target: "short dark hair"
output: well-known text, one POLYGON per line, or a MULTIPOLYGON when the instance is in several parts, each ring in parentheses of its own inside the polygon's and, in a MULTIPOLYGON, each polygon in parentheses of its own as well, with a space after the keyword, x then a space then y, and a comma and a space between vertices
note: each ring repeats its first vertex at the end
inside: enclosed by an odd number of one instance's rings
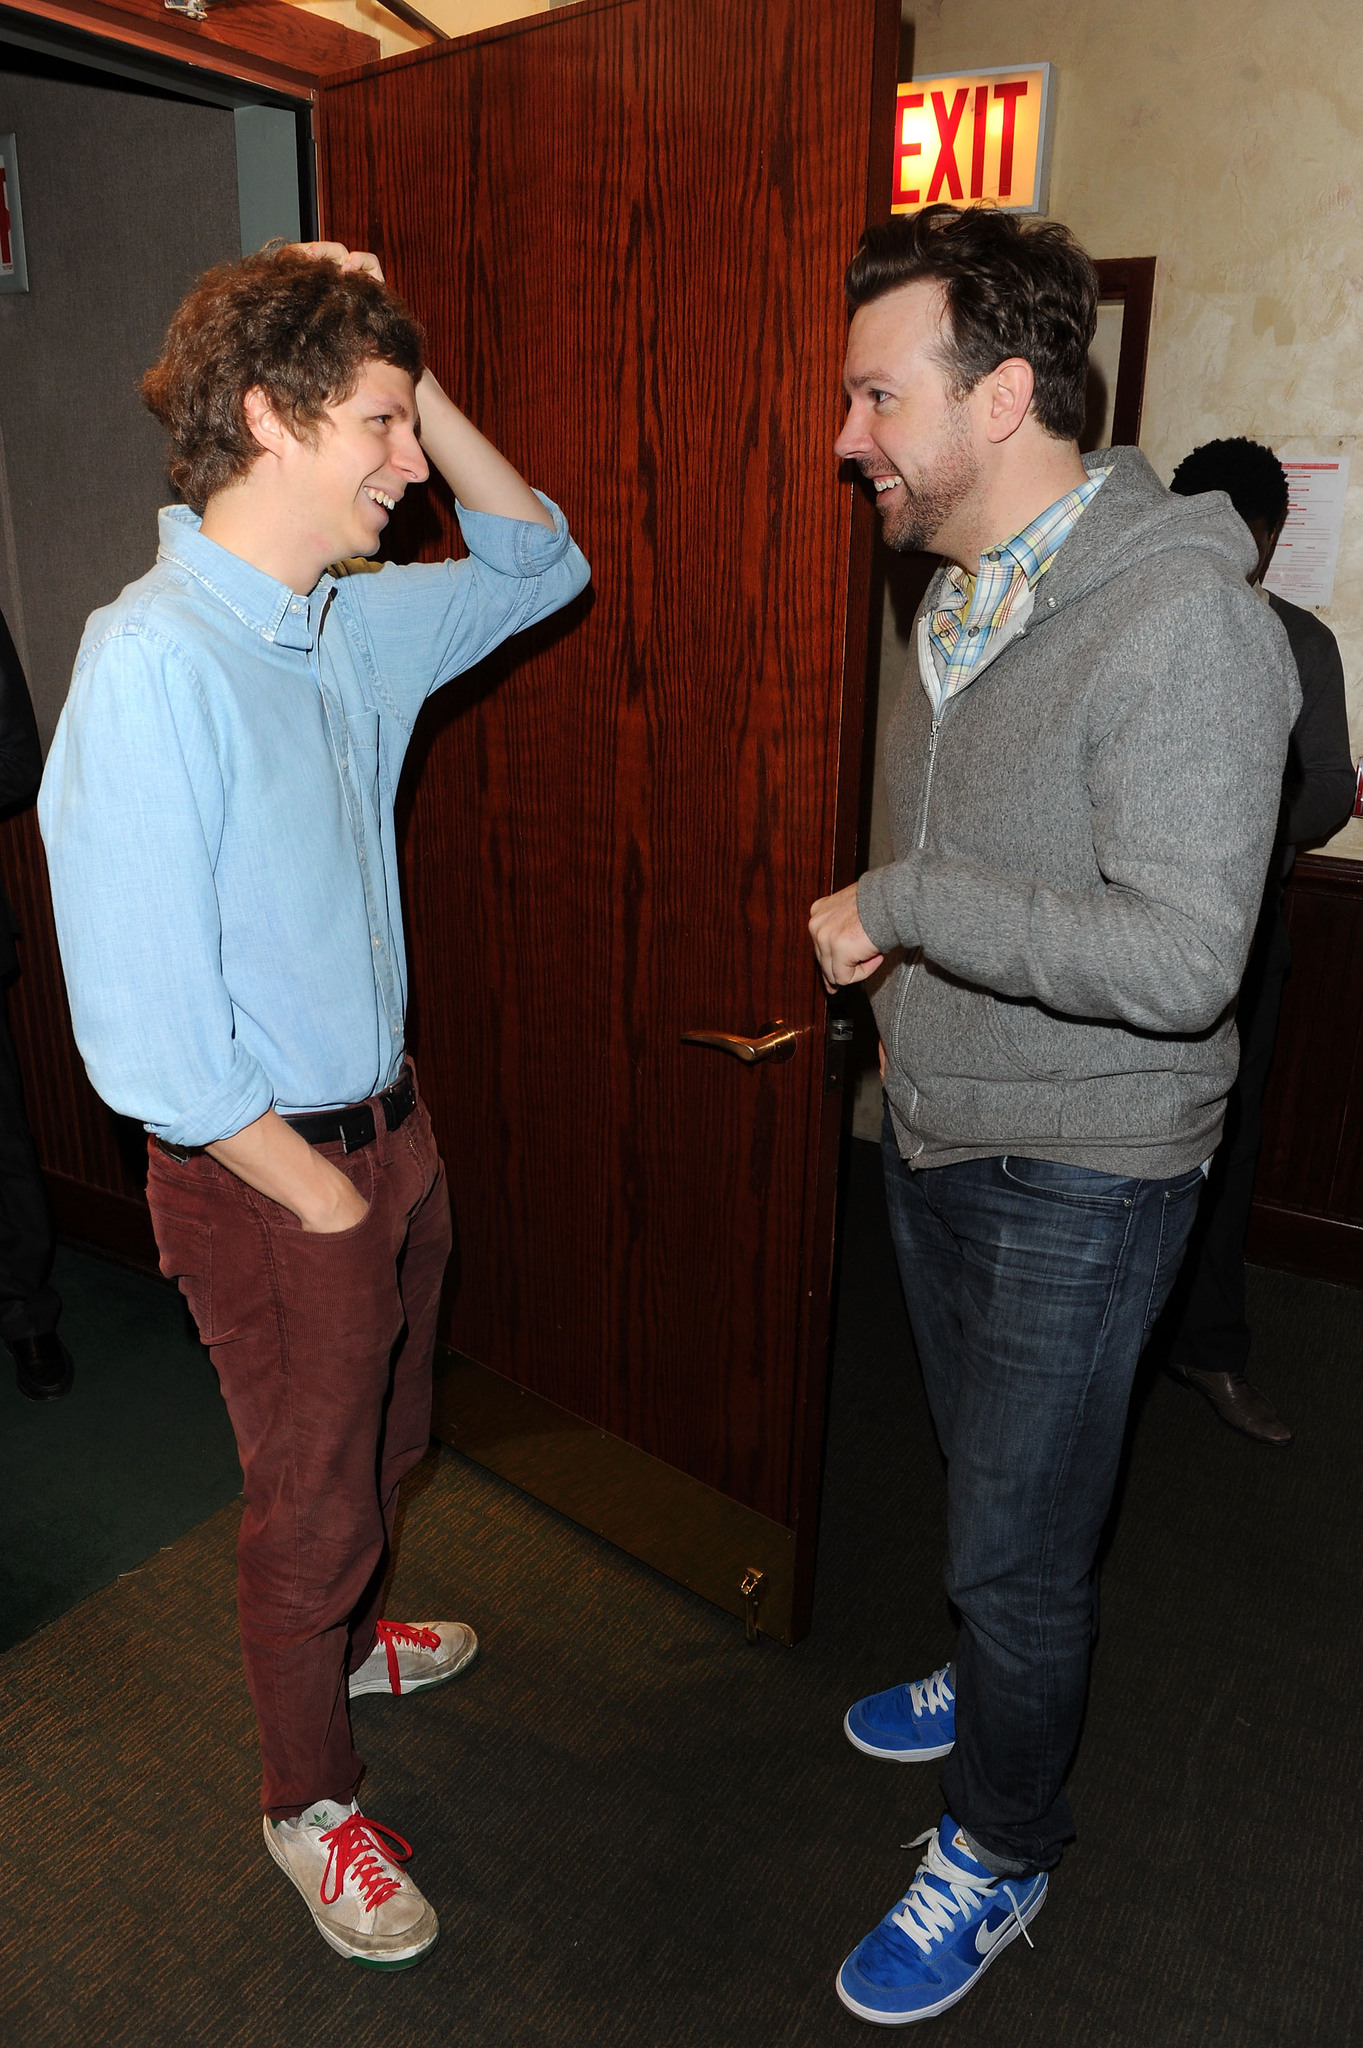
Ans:
POLYGON ((300 439, 313 440, 326 409, 350 397, 368 360, 385 360, 419 380, 423 366, 424 332, 394 292, 368 274, 342 270, 290 247, 278 247, 210 269, 197 280, 172 319, 161 357, 142 379, 143 400, 171 434, 170 482, 198 512, 213 494, 244 475, 261 451, 246 421, 243 402, 250 388, 260 387, 300 439))
POLYGON ((1191 496, 1218 490, 1229 496, 1236 512, 1247 523, 1261 519, 1270 531, 1286 516, 1289 503, 1289 488, 1285 469, 1270 448, 1239 436, 1204 443, 1184 458, 1175 471, 1169 488, 1178 495, 1191 496))
POLYGON ((957 397, 963 397, 1004 360, 1016 356, 1030 363, 1035 378, 1033 410, 1040 426, 1059 439, 1078 439, 1085 422, 1089 350, 1096 330, 1098 285, 1093 265, 1070 231, 1059 222, 1019 216, 986 207, 961 208, 939 203, 867 229, 845 277, 848 302, 855 309, 921 278, 940 282, 947 308, 945 361, 957 397))

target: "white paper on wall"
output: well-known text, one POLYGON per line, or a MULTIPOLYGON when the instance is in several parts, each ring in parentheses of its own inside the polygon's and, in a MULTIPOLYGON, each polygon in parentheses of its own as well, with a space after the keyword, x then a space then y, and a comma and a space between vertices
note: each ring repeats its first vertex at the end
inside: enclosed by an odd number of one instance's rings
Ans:
POLYGON ((1264 582, 1266 588, 1291 602, 1308 609, 1330 606, 1340 546, 1350 461, 1345 454, 1282 461, 1289 485, 1289 509, 1286 523, 1264 582))

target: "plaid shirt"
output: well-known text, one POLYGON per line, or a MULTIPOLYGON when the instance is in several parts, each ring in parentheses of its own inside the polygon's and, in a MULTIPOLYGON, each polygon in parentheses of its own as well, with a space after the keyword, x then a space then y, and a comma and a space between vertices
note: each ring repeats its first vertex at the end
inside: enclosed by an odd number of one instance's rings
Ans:
MULTIPOLYGON (((948 699, 964 689, 1012 636, 1031 612, 1031 594, 1110 471, 1102 470, 1049 507, 1014 536, 983 554, 976 576, 955 564, 948 567, 942 602, 926 619, 937 689, 932 703, 937 714, 948 699)), ((929 695, 934 695, 925 674, 929 695)))

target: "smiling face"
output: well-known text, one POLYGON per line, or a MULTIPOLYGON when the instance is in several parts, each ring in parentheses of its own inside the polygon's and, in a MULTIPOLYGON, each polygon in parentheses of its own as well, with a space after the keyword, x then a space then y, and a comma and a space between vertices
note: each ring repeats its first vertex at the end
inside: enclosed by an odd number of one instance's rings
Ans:
POLYGON ((277 446, 281 483, 288 500, 297 542, 324 565, 350 556, 375 554, 390 514, 409 486, 424 481, 430 472, 417 437, 417 412, 413 380, 406 371, 377 359, 364 364, 354 391, 338 404, 328 407, 315 439, 306 440, 289 433, 277 446))
POLYGON ((850 326, 844 374, 849 413, 834 446, 838 459, 853 461, 874 485, 885 541, 897 553, 926 549, 950 554, 950 530, 981 487, 980 461, 974 443, 971 397, 954 397, 950 377, 941 359, 942 291, 936 281, 922 280, 899 288, 857 309, 850 326))

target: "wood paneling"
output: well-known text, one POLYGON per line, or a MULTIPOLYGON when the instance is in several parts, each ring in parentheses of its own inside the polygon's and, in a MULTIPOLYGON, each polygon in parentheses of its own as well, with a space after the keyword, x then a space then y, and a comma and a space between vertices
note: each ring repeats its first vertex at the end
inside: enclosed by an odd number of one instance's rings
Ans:
MULTIPOLYGON (((436 699, 424 725, 405 841, 415 1045, 452 1179, 463 1257, 447 1333, 457 1350, 805 1537, 811 1558, 839 1102, 822 1094, 824 1009, 804 929, 804 905, 851 872, 866 615, 867 510, 833 465, 845 323, 839 277, 868 212, 868 172, 888 192, 896 13, 867 0, 630 0, 570 10, 391 62, 318 98, 325 232, 375 248, 429 327, 434 368, 448 387, 536 483, 561 500, 595 571, 591 594, 436 699), (754 1069, 679 1041, 687 1028, 754 1029, 779 1016, 796 1026, 801 1049, 788 1066, 754 1069)), ((455 537, 447 503, 431 492, 426 527, 408 525, 395 551, 443 553, 455 537)))
POLYGON ((115 1118, 90 1087, 73 1036, 55 935, 45 859, 33 809, 0 824, 0 872, 18 924, 21 971, 8 996, 11 1027, 24 1074, 30 1121, 45 1172, 73 1186, 140 1203, 145 1183, 145 1140, 136 1126, 115 1118))
POLYGON ((1363 1286, 1363 863, 1307 855, 1298 861, 1284 899, 1292 952, 1273 1067, 1264 1106, 1264 1131, 1249 1244, 1251 1260, 1363 1286))
POLYGON ((215 0, 205 21, 197 23, 168 11, 163 0, 28 0, 26 5, 1 10, 18 21, 29 16, 216 72, 301 96, 310 94, 321 77, 368 63, 378 56, 378 40, 279 0, 215 0))

